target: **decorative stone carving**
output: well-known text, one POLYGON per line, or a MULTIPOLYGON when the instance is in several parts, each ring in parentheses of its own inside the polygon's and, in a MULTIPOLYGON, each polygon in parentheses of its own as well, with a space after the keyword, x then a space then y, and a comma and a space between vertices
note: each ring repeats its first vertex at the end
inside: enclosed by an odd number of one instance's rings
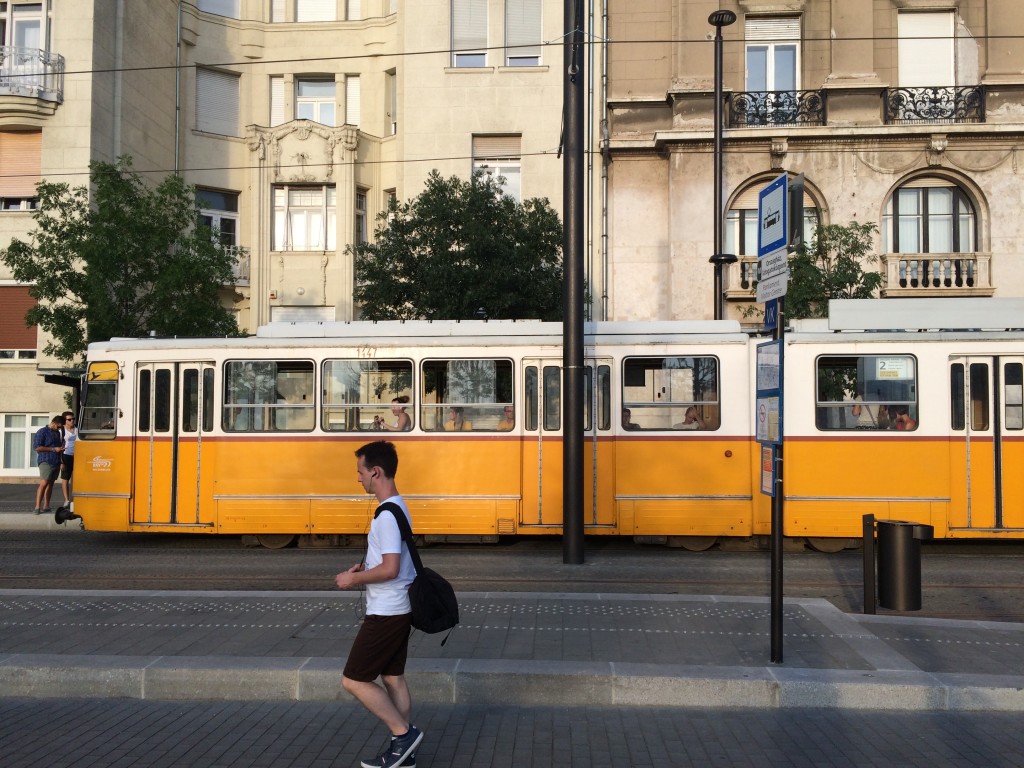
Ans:
POLYGON ((277 182, 284 180, 311 183, 332 181, 336 164, 354 161, 354 154, 358 144, 358 129, 352 126, 329 127, 307 120, 296 120, 274 127, 251 125, 247 127, 246 143, 250 151, 256 154, 261 164, 269 164, 272 181, 277 182), (336 157, 336 150, 340 144, 343 156, 336 157))

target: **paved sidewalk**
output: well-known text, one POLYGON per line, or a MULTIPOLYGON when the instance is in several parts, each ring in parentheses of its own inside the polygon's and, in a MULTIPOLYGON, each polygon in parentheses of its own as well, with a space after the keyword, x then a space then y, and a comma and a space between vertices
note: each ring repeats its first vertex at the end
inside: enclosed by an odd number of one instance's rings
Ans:
MULTIPOLYGON (((980 710, 1024 711, 1024 624, 845 614, 823 599, 788 599, 784 605, 784 664, 769 664, 769 603, 765 598, 658 595, 514 593, 462 593, 462 623, 442 646, 442 635, 413 634, 409 678, 420 702, 437 705, 478 704, 546 706, 823 708, 955 711, 980 710)), ((357 593, 256 593, 0 590, 0 689, 4 696, 175 699, 344 701, 337 681, 358 623, 362 603, 357 593)))

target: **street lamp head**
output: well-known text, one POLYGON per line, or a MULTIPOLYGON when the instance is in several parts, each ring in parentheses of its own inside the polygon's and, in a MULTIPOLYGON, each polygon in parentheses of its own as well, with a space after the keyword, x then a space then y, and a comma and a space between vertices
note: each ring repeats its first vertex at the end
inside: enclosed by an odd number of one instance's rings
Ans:
POLYGON ((730 10, 723 9, 712 12, 708 18, 708 22, 720 30, 721 27, 728 26, 736 22, 737 18, 736 14, 730 10))

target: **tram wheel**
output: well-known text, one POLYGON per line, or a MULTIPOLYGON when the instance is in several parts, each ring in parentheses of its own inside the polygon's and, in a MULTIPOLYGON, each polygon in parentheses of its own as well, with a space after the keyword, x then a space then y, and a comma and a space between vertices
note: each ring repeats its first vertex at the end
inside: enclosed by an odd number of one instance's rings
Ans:
POLYGON ((667 543, 669 547, 680 548, 693 552, 701 552, 710 549, 717 541, 719 537, 713 536, 669 536, 667 543))
POLYGON ((808 537, 806 540, 808 546, 815 551, 820 553, 833 554, 843 551, 846 547, 847 543, 847 538, 815 537, 808 537))
POLYGON ((261 546, 268 549, 281 549, 289 546, 296 541, 296 535, 290 534, 261 534, 256 537, 261 546))

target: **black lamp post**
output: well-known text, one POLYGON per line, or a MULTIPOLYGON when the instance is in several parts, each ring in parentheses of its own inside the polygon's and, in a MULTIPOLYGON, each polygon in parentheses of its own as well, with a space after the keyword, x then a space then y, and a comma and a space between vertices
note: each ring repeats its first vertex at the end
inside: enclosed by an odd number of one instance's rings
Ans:
POLYGON ((715 199, 714 212, 714 254, 709 260, 714 266, 714 316, 716 320, 723 319, 725 314, 724 295, 724 267, 737 261, 737 255, 723 253, 724 246, 723 239, 723 137, 723 48, 722 27, 733 24, 737 19, 736 14, 729 10, 718 10, 709 15, 708 22, 715 27, 714 50, 715 61, 714 82, 714 178, 713 187, 715 199))

